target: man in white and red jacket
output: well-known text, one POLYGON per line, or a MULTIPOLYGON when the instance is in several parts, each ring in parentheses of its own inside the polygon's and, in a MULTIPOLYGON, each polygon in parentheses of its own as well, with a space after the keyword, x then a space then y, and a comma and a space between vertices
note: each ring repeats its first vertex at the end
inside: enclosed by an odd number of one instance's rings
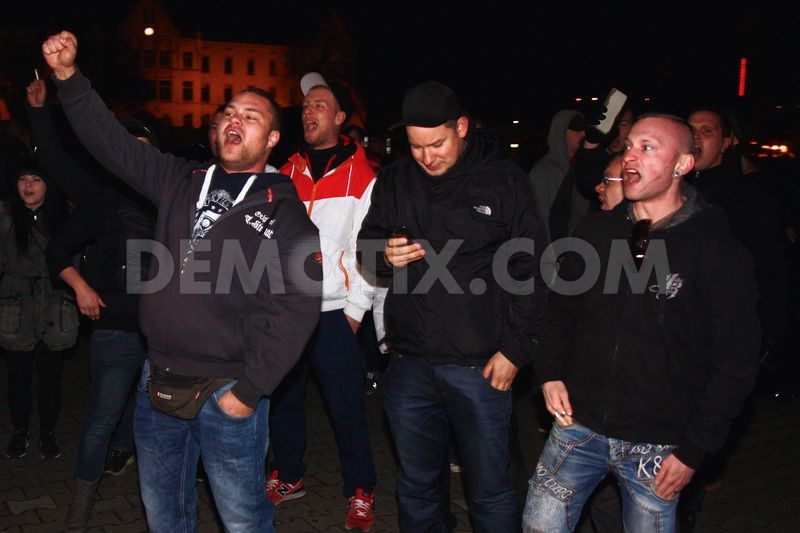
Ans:
POLYGON ((276 391, 270 421, 273 453, 272 473, 267 485, 268 496, 275 505, 305 495, 303 457, 306 447, 306 425, 304 403, 304 392, 309 364, 313 367, 322 386, 323 395, 335 429, 343 477, 343 495, 350 500, 345 527, 366 530, 372 525, 376 476, 364 408, 363 391, 364 361, 355 336, 363 316, 372 306, 375 287, 362 277, 355 255, 355 241, 363 219, 368 210, 375 177, 362 146, 340 132, 352 108, 352 103, 344 88, 334 83, 327 83, 319 73, 311 72, 302 77, 300 86, 304 95, 302 119, 305 144, 279 171, 291 177, 312 221, 319 228, 323 259, 323 297, 320 322, 301 360, 276 391))

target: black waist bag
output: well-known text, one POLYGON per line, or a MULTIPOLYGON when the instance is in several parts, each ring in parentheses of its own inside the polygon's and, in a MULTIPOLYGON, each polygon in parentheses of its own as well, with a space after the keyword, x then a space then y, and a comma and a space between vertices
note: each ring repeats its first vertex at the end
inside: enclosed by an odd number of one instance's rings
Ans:
POLYGON ((231 382, 233 378, 199 377, 191 377, 178 375, 158 368, 151 362, 148 383, 148 392, 151 409, 185 420, 194 419, 200 411, 204 403, 212 393, 231 382))

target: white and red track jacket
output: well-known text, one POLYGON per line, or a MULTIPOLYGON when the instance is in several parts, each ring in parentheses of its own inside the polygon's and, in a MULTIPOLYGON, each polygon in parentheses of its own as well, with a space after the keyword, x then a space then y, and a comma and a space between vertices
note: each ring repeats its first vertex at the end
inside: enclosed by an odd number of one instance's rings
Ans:
POLYGON ((346 315, 360 322, 365 312, 372 307, 375 290, 374 284, 364 279, 356 259, 356 241, 363 219, 369 210, 372 191, 375 181, 375 173, 369 165, 364 148, 357 143, 355 153, 330 171, 315 183, 312 177, 307 159, 297 151, 281 168, 280 172, 291 177, 300 198, 306 206, 309 217, 319 230, 323 259, 323 285, 322 312, 343 309, 346 315))

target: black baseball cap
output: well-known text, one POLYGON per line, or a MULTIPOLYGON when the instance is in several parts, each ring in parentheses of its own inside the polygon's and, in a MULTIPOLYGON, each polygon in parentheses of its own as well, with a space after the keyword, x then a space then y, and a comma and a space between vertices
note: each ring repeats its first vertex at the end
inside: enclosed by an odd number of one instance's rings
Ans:
POLYGON ((406 93, 402 103, 402 117, 400 121, 392 125, 390 129, 406 126, 436 127, 450 120, 456 119, 467 114, 463 109, 457 96, 450 88, 438 82, 430 80, 419 84, 409 89, 406 93))

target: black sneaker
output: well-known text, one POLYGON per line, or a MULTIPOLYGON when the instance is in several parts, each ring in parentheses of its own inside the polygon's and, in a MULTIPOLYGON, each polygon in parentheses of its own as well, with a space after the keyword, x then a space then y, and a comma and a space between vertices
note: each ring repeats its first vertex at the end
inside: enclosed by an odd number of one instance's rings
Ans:
POLYGON ((6 449, 5 456, 8 458, 21 458, 26 456, 26 450, 30 445, 28 438, 27 431, 23 429, 15 431, 6 449))
POLYGON ((39 442, 40 456, 45 459, 52 458, 57 458, 61 456, 61 449, 55 437, 53 432, 41 433, 39 442))
POLYGON ((127 467, 135 463, 135 454, 131 451, 127 451, 111 450, 108 455, 105 463, 104 472, 111 475, 118 476, 123 474, 127 467))

